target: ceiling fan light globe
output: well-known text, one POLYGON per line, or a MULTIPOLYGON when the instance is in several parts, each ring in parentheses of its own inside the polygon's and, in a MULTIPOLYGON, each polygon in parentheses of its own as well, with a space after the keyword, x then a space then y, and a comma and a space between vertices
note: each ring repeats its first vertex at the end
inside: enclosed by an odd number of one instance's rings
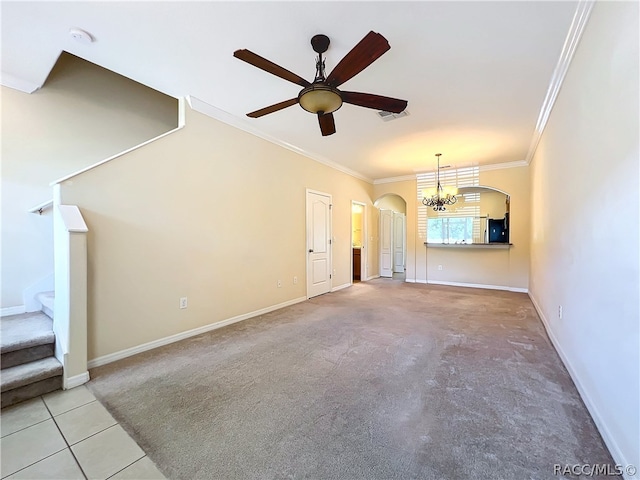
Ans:
POLYGON ((298 101, 302 108, 309 112, 314 114, 321 113, 326 114, 331 113, 339 109, 342 105, 342 99, 338 90, 329 86, 322 84, 312 84, 301 91, 298 97, 298 101))

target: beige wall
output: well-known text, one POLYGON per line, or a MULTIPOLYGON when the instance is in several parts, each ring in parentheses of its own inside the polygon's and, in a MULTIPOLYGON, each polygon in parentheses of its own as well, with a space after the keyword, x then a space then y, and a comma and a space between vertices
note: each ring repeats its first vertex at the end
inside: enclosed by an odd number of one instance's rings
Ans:
POLYGON ((387 194, 378 199, 375 203, 377 208, 381 210, 383 209, 390 210, 401 213, 406 213, 406 204, 405 200, 401 197, 397 195, 391 194, 387 194))
POLYGON ((51 181, 95 163, 165 132, 177 126, 177 104, 176 100, 68 54, 63 54, 41 90, 29 94, 1 87, 2 143, 2 280, 1 303, 2 308, 23 305, 22 290, 53 272, 53 237, 50 211, 41 217, 27 212, 31 208, 52 198, 51 181))
POLYGON ((489 218, 498 219, 503 218, 507 210, 506 195, 500 192, 494 191, 486 191, 480 194, 480 214, 489 218))
POLYGON ((506 286, 520 290, 527 290, 529 285, 530 222, 531 201, 530 194, 530 170, 528 166, 512 168, 480 171, 480 185, 492 187, 505 192, 510 195, 510 240, 512 245, 508 251, 508 273, 506 286))
POLYGON ((89 360, 196 328, 304 297, 306 293, 305 188, 332 194, 334 287, 351 283, 351 201, 366 203, 368 212, 373 212, 370 184, 188 109, 186 126, 181 130, 66 182, 61 187, 62 203, 79 205, 88 225, 89 279, 89 360), (180 311, 178 298, 187 296, 188 308, 180 311))
POLYGON ((419 209, 426 209, 417 198, 417 184, 415 180, 374 185, 374 197, 379 198, 384 194, 395 193, 403 197, 407 203, 407 281, 420 283, 433 282, 459 283, 481 285, 524 291, 528 289, 529 271, 529 234, 530 228, 529 167, 520 167, 480 171, 479 185, 495 188, 511 195, 511 226, 510 239, 513 244, 510 249, 492 250, 470 248, 466 250, 442 248, 426 248, 424 244, 426 240, 417 229, 417 218, 419 209), (442 265, 442 270, 438 270, 438 265, 442 265))
POLYGON ((617 463, 640 466, 639 307, 639 154, 639 2, 596 2, 532 163, 532 231, 530 291, 550 334, 617 463), (559 306, 564 308, 559 319, 559 306))

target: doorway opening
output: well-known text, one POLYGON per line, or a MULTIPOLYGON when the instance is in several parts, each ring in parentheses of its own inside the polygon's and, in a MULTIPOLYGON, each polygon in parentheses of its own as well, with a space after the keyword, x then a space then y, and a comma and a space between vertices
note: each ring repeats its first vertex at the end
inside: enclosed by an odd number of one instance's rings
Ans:
POLYGON ((352 255, 352 283, 356 283, 367 280, 367 251, 365 246, 366 242, 365 222, 366 212, 366 205, 363 203, 352 201, 351 218, 351 233, 352 255))
POLYGON ((374 202, 374 206, 379 209, 379 216, 380 220, 379 231, 379 272, 381 277, 390 278, 404 281, 406 276, 406 201, 398 195, 393 194, 385 194, 374 202))

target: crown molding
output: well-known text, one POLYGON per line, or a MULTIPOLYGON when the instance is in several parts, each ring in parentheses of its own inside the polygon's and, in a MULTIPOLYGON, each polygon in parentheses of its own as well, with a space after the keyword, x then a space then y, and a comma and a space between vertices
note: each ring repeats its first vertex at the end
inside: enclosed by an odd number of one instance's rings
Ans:
POLYGON ((578 4, 570 27, 559 58, 551 78, 550 83, 537 120, 534 132, 526 158, 527 165, 531 162, 535 153, 562 85, 567 72, 569 68, 594 4, 596 0, 580 0, 578 4))
POLYGON ((381 184, 392 183, 406 181, 412 181, 416 179, 416 174, 412 174, 414 175, 407 175, 403 176, 391 177, 379 179, 375 179, 373 182, 374 185, 381 184))
POLYGON ((191 108, 196 111, 234 127, 275 144, 339 171, 364 181, 371 184, 374 183, 372 179, 319 155, 305 150, 276 138, 256 128, 244 120, 239 118, 232 114, 207 103, 202 100, 192 96, 188 96, 187 100, 191 108))
POLYGON ((493 164, 483 165, 479 166, 479 171, 481 172, 486 171, 506 169, 510 168, 525 167, 530 164, 525 160, 519 160, 517 161, 506 162, 493 164))
MULTIPOLYGON (((517 161, 498 163, 478 166, 480 172, 487 171, 504 169, 529 166, 529 163, 525 160, 519 160, 517 161)), ((433 172, 436 170, 432 170, 428 171, 424 171, 409 175, 376 179, 373 181, 373 185, 399 182, 404 181, 416 180, 419 174, 420 175, 433 172)), ((469 168, 475 165, 468 165, 460 166, 452 166, 452 170, 460 168, 469 168)))

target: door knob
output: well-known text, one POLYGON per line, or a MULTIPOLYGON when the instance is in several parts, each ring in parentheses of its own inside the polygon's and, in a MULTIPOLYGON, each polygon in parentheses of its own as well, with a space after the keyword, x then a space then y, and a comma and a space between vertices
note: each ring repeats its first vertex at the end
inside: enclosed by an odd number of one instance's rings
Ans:
POLYGON ((313 249, 309 249, 309 253, 313 253, 314 250, 313 249))

